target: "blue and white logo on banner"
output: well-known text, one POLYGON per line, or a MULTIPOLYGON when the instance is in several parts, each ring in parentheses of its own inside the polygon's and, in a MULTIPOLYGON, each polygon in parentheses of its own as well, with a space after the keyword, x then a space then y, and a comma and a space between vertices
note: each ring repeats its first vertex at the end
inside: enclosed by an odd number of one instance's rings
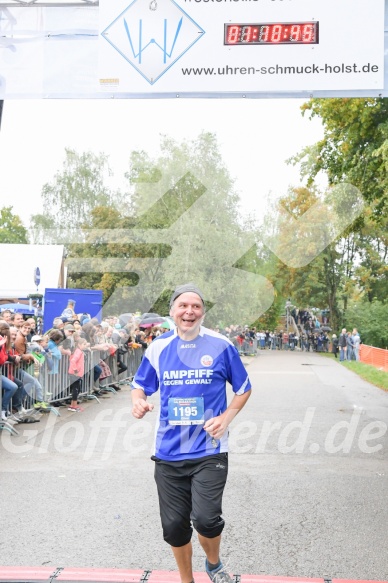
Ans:
POLYGON ((112 46, 126 60, 152 85, 190 49, 203 35, 205 31, 183 10, 172 0, 134 0, 101 34, 112 46))

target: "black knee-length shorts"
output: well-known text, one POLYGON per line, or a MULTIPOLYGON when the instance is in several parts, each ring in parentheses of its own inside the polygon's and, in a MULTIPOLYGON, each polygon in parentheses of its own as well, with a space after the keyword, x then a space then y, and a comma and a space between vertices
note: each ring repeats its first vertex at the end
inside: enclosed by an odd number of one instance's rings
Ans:
POLYGON ((164 540, 172 546, 177 547, 183 546, 192 540, 192 524, 197 532, 206 538, 214 538, 221 534, 225 524, 222 516, 222 497, 228 473, 228 453, 220 453, 196 459, 191 459, 174 462, 164 461, 154 456, 150 459, 155 460, 155 479, 157 486, 162 527, 164 540))

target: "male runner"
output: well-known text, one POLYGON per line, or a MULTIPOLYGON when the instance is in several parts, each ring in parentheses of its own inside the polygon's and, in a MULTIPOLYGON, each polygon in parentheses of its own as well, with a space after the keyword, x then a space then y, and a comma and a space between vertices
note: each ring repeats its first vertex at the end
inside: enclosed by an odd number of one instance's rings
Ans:
POLYGON ((182 583, 194 583, 192 565, 191 522, 197 531, 199 541, 206 555, 205 569, 211 580, 216 583, 233 583, 220 558, 219 551, 224 521, 222 517, 222 497, 228 470, 228 425, 245 404, 251 394, 251 385, 246 371, 235 347, 226 337, 202 326, 205 310, 202 292, 192 283, 177 287, 170 300, 170 314, 176 325, 175 329, 156 338, 148 348, 133 381, 132 400, 134 418, 141 419, 148 412, 155 407, 146 398, 160 389, 160 416, 154 451, 155 473, 164 539, 171 546, 179 571, 182 583), (235 395, 228 407, 226 396, 226 381, 231 384, 235 395))

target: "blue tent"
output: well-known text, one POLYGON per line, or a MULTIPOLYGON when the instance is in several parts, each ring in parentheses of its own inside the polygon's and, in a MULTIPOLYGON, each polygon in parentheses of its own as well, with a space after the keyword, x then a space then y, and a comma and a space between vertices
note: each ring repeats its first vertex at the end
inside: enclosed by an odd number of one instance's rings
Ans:
POLYGON ((19 313, 23 314, 34 315, 34 309, 30 309, 29 305, 28 304, 16 303, 8 303, 6 304, 0 304, 0 312, 4 311, 5 310, 10 310, 15 313, 19 313))

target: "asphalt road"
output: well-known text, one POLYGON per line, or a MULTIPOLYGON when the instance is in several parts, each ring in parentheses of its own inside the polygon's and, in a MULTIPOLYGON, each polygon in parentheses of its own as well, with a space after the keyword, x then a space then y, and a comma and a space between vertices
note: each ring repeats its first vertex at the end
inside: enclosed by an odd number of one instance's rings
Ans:
MULTIPOLYGON (((387 527, 388 523, 388 430, 388 394, 362 380, 331 359, 313 354, 263 351, 257 358, 246 360, 254 391, 246 407, 232 423, 230 435, 230 470, 224 501, 225 527, 222 550, 231 572, 302 577, 326 577, 388 581, 387 527)), ((46 415, 36 425, 18 425, 18 437, 0 431, 0 496, 1 500, 0 565, 131 568, 173 570, 174 564, 169 548, 162 540, 153 474, 153 464, 150 460, 157 409, 140 422, 131 417, 129 389, 124 387, 121 392, 98 403, 89 401, 80 415, 61 409, 61 417, 46 415)), ((203 554, 196 539, 194 545, 194 570, 203 570, 203 554)))

